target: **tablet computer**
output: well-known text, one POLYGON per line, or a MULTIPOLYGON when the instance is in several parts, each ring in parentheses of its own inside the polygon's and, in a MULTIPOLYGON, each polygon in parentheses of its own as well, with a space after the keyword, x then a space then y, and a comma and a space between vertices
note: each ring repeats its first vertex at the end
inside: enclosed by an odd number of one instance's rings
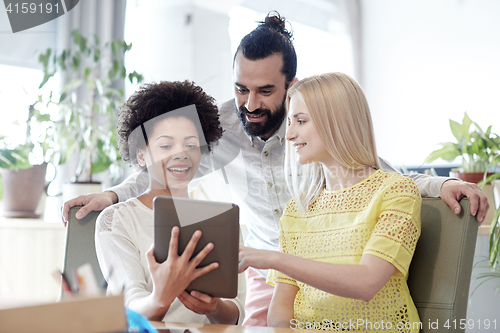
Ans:
POLYGON ((180 227, 178 253, 182 254, 193 234, 197 230, 202 231, 202 235, 196 246, 193 257, 197 254, 210 242, 214 244, 214 248, 202 261, 198 267, 203 267, 214 262, 219 262, 219 267, 193 280, 186 290, 189 292, 195 290, 216 297, 233 298, 237 296, 238 288, 239 225, 239 208, 236 204, 162 196, 158 196, 153 200, 154 220, 154 254, 157 262, 161 263, 167 260, 172 227, 176 226, 180 227))

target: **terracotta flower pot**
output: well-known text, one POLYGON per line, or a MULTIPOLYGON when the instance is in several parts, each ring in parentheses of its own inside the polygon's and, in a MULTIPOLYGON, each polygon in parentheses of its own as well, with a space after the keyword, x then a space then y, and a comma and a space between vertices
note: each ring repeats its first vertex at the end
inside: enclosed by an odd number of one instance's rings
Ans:
POLYGON ((7 217, 28 218, 38 218, 39 216, 35 212, 45 187, 45 179, 47 164, 45 163, 27 169, 15 171, 14 170, 0 169, 0 172, 2 176, 3 192, 2 204, 3 208, 2 215, 7 217))
MULTIPOLYGON (((474 183, 478 183, 479 181, 483 180, 484 173, 483 172, 465 173, 450 171, 450 177, 452 177, 460 179, 464 181, 474 183)), ((489 176, 493 174, 494 173, 488 173, 487 176, 489 176)))

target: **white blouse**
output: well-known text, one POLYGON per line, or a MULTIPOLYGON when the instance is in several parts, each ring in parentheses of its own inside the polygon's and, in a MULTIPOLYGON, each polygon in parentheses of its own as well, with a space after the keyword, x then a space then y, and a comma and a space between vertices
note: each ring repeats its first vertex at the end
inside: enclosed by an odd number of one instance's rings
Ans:
MULTIPOLYGON (((134 304, 136 300, 149 296, 153 289, 153 282, 148 267, 146 253, 153 243, 154 227, 154 218, 153 211, 147 207, 135 197, 124 202, 113 205, 105 209, 99 216, 97 220, 95 241, 98 260, 104 277, 108 277, 112 269, 111 277, 108 283, 108 294, 118 294, 125 290, 125 306, 135 311, 134 304)), ((190 323, 209 323, 207 316, 194 313, 188 309, 176 297, 162 321, 190 323)), ((238 325, 244 320, 244 303, 246 290, 245 279, 243 273, 238 276, 238 296, 234 299, 229 299, 238 307, 239 313, 238 325)))

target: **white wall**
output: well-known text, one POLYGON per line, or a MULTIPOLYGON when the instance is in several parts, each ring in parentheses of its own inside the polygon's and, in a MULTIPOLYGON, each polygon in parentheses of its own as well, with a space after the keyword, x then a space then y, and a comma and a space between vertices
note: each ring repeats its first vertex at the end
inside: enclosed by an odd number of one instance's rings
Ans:
MULTIPOLYGON (((363 86, 372 110, 379 154, 395 165, 419 166, 429 153, 438 148, 438 142, 454 141, 447 119, 462 120, 464 111, 484 129, 493 123, 493 132, 500 133, 500 35, 500 0, 429 0, 411 1, 389 0, 362 0, 363 40, 363 86)), ((446 162, 438 161, 442 166, 446 162)))
MULTIPOLYGON (((226 13, 222 13, 201 7, 191 0, 163 1, 138 1, 128 2, 126 15, 125 40, 133 45, 132 49, 126 60, 129 65, 137 71, 145 75, 145 82, 152 82, 182 80, 190 80, 201 86, 208 93, 219 101, 224 101, 232 97, 231 67, 232 59, 230 52, 230 42, 228 30, 229 18, 226 13)), ((133 90, 126 93, 132 94, 133 90)))
MULTIPOLYGON (((363 40, 363 86, 371 107, 379 151, 379 155, 396 165, 419 166, 429 153, 438 148, 438 142, 455 141, 449 128, 448 118, 461 121, 464 111, 485 130, 491 124, 495 133, 500 133, 500 26, 500 1, 490 0, 429 0, 411 1, 389 0, 362 0, 363 40)), ((484 324, 484 319, 495 320, 500 328, 499 294, 494 294, 494 289, 499 283, 495 280, 480 287, 470 299, 466 318, 475 320, 475 327, 466 332, 479 332, 477 319, 484 324)), ((488 255, 488 236, 478 236, 475 263, 488 255)), ((471 291, 477 286, 479 281, 472 279, 471 291)), ((485 270, 474 269, 473 276, 485 270)), ((445 165, 444 161, 436 161, 435 165, 445 165)))

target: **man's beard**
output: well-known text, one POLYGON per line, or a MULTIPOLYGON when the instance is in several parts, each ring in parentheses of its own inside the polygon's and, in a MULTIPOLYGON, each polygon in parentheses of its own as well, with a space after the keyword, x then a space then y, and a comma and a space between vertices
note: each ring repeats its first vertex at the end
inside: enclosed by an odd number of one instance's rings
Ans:
POLYGON ((285 106, 284 101, 273 113, 268 109, 257 109, 251 112, 243 105, 237 108, 235 104, 237 114, 239 118, 246 133, 252 137, 263 137, 277 130, 283 121, 286 115, 286 110, 285 106), (253 123, 255 122, 249 122, 246 117, 247 114, 257 115, 258 116, 263 115, 267 115, 266 120, 263 122, 253 123))

